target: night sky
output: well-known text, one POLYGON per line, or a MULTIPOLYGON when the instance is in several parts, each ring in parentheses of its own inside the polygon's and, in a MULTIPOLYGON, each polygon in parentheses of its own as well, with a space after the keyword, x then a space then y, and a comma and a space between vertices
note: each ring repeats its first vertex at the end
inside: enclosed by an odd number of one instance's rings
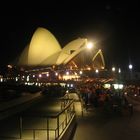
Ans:
POLYGON ((111 69, 112 65, 119 67, 123 69, 127 69, 129 62, 133 64, 135 70, 140 70, 140 63, 139 58, 140 48, 140 12, 139 8, 137 4, 127 3, 97 3, 85 1, 87 2, 83 3, 82 1, 78 3, 74 2, 74 3, 66 1, 62 3, 62 2, 51 1, 50 3, 45 2, 41 4, 39 2, 35 4, 25 3, 20 2, 15 5, 10 3, 2 5, 3 9, 4 10, 0 10, 1 26, 0 34, 1 38, 0 53, 0 65, 8 64, 14 61, 20 54, 25 47, 30 41, 33 34, 37 27, 43 27, 47 29, 52 32, 59 42, 61 46, 65 45, 69 42, 80 37, 88 38, 92 41, 96 42, 96 47, 102 49, 104 54, 107 69, 111 69))

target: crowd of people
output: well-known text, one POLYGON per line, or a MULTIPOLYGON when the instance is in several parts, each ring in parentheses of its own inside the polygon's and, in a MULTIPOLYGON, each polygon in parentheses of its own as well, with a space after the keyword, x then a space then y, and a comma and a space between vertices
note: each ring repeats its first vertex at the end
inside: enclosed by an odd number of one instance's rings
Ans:
POLYGON ((125 90, 117 90, 113 88, 113 86, 109 88, 103 88, 105 87, 101 84, 91 83, 93 84, 85 84, 79 87, 79 94, 81 99, 83 103, 83 107, 87 110, 89 105, 95 108, 103 108, 105 110, 112 110, 116 111, 117 108, 121 113, 122 109, 127 109, 129 107, 129 103, 125 96, 124 91, 125 90))

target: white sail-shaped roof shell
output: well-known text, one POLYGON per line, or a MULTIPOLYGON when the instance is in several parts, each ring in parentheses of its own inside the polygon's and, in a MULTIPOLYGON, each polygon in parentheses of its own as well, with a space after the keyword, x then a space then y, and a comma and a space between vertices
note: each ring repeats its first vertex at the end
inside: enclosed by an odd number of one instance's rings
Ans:
POLYGON ((33 35, 30 43, 24 50, 21 55, 18 63, 19 65, 32 66, 41 66, 60 65, 70 65, 73 63, 80 67, 86 65, 80 58, 81 56, 90 61, 89 65, 93 63, 95 68, 97 67, 98 68, 105 67, 105 64, 102 52, 100 51, 102 50, 97 51, 97 49, 93 48, 90 52, 91 56, 89 55, 85 55, 86 51, 84 50, 87 49, 87 39, 83 38, 79 38, 69 43, 61 49, 61 48, 58 42, 52 33, 47 30, 43 28, 38 28, 33 35))
POLYGON ((47 30, 43 28, 38 28, 35 32, 32 38, 29 46, 28 57, 28 65, 38 65, 42 63, 43 61, 52 55, 56 53, 61 51, 61 48, 58 42, 52 33, 47 30))
POLYGON ((57 65, 64 64, 65 64, 73 58, 77 53, 78 52, 85 46, 87 39, 83 39, 79 38, 77 39, 73 41, 72 41, 65 46, 62 50, 58 58, 56 63, 57 65))

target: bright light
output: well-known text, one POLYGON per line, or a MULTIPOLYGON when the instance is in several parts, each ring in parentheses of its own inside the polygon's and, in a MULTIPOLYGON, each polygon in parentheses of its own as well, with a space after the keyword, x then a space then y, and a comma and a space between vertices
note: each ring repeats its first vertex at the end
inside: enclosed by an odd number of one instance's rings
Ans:
POLYGON ((119 87, 119 85, 118 84, 114 84, 114 89, 118 89, 119 87))
POLYGON ((58 73, 56 71, 55 75, 58 76, 58 73))
POLYGON ((99 73, 99 70, 97 69, 94 71, 97 73, 99 73))
POLYGON ((119 86, 119 89, 123 89, 123 85, 121 84, 117 85, 119 86))
POLYGON ((132 69, 133 68, 132 64, 129 64, 129 69, 132 69))
POLYGON ((42 76, 40 73, 39 75, 40 79, 42 76))
POLYGON ((82 74, 84 72, 81 71, 78 73, 82 74))
POLYGON ((67 70, 66 75, 69 75, 69 72, 67 70))
POLYGON ((91 70, 90 66, 89 68, 88 66, 87 70, 91 70))
POLYGON ((90 49, 93 47, 93 44, 94 43, 90 42, 87 44, 87 48, 90 49))
POLYGON ((46 76, 49 77, 49 73, 47 73, 46 76))
POLYGON ((18 77, 16 77, 16 81, 18 81, 18 77))
POLYGON ((8 68, 12 68, 12 65, 7 65, 8 68))
POLYGON ((119 73, 121 73, 121 69, 119 67, 118 72, 119 73))
POLYGON ((113 84, 115 90, 116 89, 123 89, 124 85, 123 87, 123 84, 113 84))
POLYGON ((127 92, 123 93, 126 95, 127 95, 127 92))
POLYGON ((76 71, 74 74, 77 75, 76 71))
POLYGON ((0 82, 3 82, 3 78, 0 78, 0 82))
POLYGON ((114 72, 115 71, 115 67, 112 67, 112 71, 114 72))
POLYGON ((35 76, 36 75, 33 75, 33 79, 35 76))
POLYGON ((73 87, 73 84, 71 84, 71 87, 73 87))
POLYGON ((77 75, 63 75, 63 80, 64 80, 77 79, 80 77, 77 75))
POLYGON ((110 88, 112 86, 110 84, 106 84, 105 83, 104 88, 110 88))
POLYGON ((27 83, 29 81, 29 77, 28 75, 26 81, 27 79, 27 83))

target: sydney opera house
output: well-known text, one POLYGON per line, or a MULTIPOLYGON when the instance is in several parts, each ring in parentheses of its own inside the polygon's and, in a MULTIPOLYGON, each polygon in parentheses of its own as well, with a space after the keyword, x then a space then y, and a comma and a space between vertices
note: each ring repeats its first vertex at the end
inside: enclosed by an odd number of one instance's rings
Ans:
POLYGON ((96 69, 100 70, 105 68, 105 64, 103 55, 101 50, 96 48, 96 46, 95 45, 92 49, 86 38, 79 38, 74 40, 70 42, 66 45, 61 47, 59 43, 53 34, 45 28, 39 27, 34 33, 29 44, 27 46, 23 51, 20 56, 18 63, 19 66, 35 68, 38 67, 48 67, 53 66, 60 67, 64 67, 72 69, 86 69, 90 68, 96 70, 96 69))

